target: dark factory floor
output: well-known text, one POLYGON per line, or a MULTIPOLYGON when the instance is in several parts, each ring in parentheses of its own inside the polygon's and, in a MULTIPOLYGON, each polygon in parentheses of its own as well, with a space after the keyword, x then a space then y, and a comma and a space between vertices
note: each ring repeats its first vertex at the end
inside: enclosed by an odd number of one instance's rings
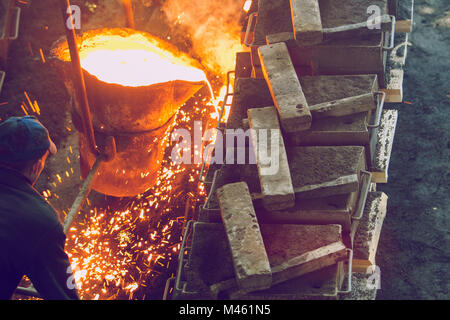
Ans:
POLYGON ((449 68, 450 30, 450 7, 447 1, 424 1, 416 0, 415 4, 414 19, 414 28, 411 34, 404 79, 404 103, 388 106, 399 110, 399 117, 390 167, 389 183, 378 187, 389 196, 388 210, 384 224, 377 253, 377 263, 381 269, 381 288, 378 292, 377 299, 450 299, 450 275, 449 254, 450 244, 449 197, 450 177, 448 169, 450 147, 449 142, 449 111, 450 103, 448 91, 449 75, 443 71, 449 68))

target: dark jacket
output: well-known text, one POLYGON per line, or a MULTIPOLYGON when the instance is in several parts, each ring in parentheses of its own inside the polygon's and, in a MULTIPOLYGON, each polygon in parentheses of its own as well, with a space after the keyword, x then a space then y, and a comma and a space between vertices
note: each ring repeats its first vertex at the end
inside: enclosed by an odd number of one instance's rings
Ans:
POLYGON ((64 251, 65 239, 65 234, 54 210, 31 185, 27 178, 18 172, 0 166, 0 300, 10 299, 15 289, 24 275, 27 275, 42 298, 59 300, 78 299, 77 290, 72 288, 73 279, 68 258, 64 251))

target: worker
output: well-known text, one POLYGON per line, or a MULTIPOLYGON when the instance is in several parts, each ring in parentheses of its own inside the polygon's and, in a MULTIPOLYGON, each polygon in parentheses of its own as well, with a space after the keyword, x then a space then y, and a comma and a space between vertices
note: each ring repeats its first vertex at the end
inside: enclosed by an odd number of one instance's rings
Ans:
POLYGON ((65 237, 62 226, 54 209, 39 193, 34 186, 44 168, 47 158, 56 153, 57 149, 50 137, 47 129, 34 116, 12 117, 0 124, 0 300, 11 299, 13 293, 24 275, 30 279, 33 285, 43 299, 64 300, 78 299, 78 294, 74 285, 73 276, 68 257, 64 251, 65 237))

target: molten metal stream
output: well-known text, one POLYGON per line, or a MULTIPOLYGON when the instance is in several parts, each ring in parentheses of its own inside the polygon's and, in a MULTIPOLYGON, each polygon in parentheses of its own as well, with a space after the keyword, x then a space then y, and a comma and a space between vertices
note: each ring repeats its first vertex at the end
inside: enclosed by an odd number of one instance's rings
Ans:
POLYGON ((81 64, 84 69, 101 80, 108 83, 114 83, 133 87, 144 86, 176 80, 183 80, 196 82, 207 81, 205 73, 201 70, 192 67, 179 64, 174 64, 174 61, 149 50, 121 49, 112 50, 106 49, 99 49, 90 52, 81 60, 81 64))
MULTIPOLYGON (((143 87, 178 80, 193 82, 206 82, 215 110, 218 116, 220 99, 216 99, 210 82, 209 82, 201 64, 196 61, 186 54, 180 51, 174 46, 147 33, 128 29, 100 29, 86 32, 80 39, 80 47, 79 52, 82 68, 87 72, 105 83, 118 84, 127 87, 143 87)), ((57 46, 53 52, 55 56, 64 61, 70 61, 70 56, 66 43, 61 46, 57 46)))
POLYGON ((193 66, 192 59, 183 53, 176 51, 165 44, 161 43, 155 38, 150 38, 146 35, 136 33, 124 37, 121 35, 109 35, 99 34, 84 41, 80 54, 82 68, 102 81, 109 83, 114 83, 132 87, 145 86, 177 80, 197 82, 203 81, 207 82, 213 99, 214 97, 211 86, 208 81, 205 72, 198 68, 201 66, 193 66))
POLYGON ((211 85, 206 76, 205 72, 198 68, 192 65, 191 59, 179 52, 174 53, 155 41, 155 40, 139 34, 134 34, 127 37, 123 37, 119 35, 101 35, 86 40, 95 44, 95 48, 88 43, 83 42, 83 47, 80 52, 81 64, 82 68, 100 80, 109 83, 119 84, 125 86, 134 87, 145 86, 177 80, 197 82, 206 82, 215 107, 218 113, 218 101, 216 101, 211 85))

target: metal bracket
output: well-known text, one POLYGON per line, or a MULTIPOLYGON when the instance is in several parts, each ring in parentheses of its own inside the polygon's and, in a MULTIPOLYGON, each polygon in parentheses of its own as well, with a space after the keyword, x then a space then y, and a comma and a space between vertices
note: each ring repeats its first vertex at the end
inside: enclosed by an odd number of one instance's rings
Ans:
POLYGON ((355 213, 355 215, 351 217, 353 222, 353 220, 359 220, 362 218, 367 198, 370 189, 372 177, 372 173, 364 170, 361 170, 361 174, 366 175, 367 178, 362 178, 362 183, 360 195, 358 200, 357 207, 355 213))
MULTIPOLYGON (((188 237, 192 234, 193 225, 194 221, 192 220, 187 222, 178 258, 178 267, 174 286, 174 290, 185 295, 197 295, 198 293, 194 291, 185 291, 186 285, 185 281, 182 285, 181 277, 183 273, 183 267, 184 267, 191 248, 186 245, 188 237)), ((166 284, 167 287, 167 281, 166 284)))
POLYGON ((377 105, 375 119, 374 124, 368 124, 367 127, 370 128, 377 128, 380 126, 381 122, 381 117, 383 109, 386 96, 386 93, 382 91, 377 91, 375 94, 378 96, 382 95, 381 96, 381 100, 379 97, 378 99, 378 103, 377 105))
POLYGON ((229 71, 228 70, 227 75, 226 92, 223 103, 220 113, 217 126, 215 127, 218 129, 222 128, 221 127, 221 120, 223 117, 224 111, 225 113, 226 106, 231 106, 231 104, 227 104, 228 99, 229 97, 234 95, 234 92, 229 92, 229 88, 231 80, 230 79, 230 75, 235 73, 235 71, 229 71))
POLYGON ((254 12, 250 14, 249 17, 246 30, 244 41, 244 45, 248 47, 250 47, 254 46, 252 40, 252 43, 248 43, 248 40, 251 28, 252 27, 254 18, 258 16, 258 13, 256 12, 254 12))
POLYGON ((4 83, 5 78, 6 74, 4 71, 0 71, 0 93, 1 95, 3 85, 4 83))
POLYGON ((205 210, 209 210, 209 202, 210 204, 212 194, 214 194, 215 188, 216 186, 217 176, 220 169, 218 170, 216 170, 213 175, 213 179, 211 185, 211 187, 206 200, 204 204, 202 209, 205 210))
POLYGON ((372 166, 373 160, 375 156, 375 152, 378 141, 377 140, 378 129, 381 123, 383 109, 386 96, 386 92, 379 91, 375 93, 378 95, 378 103, 375 115, 374 123, 372 124, 367 124, 367 128, 370 130, 369 141, 369 147, 370 153, 369 151, 370 159, 370 166, 372 166), (380 94, 382 98, 379 98, 380 94))
POLYGON ((395 28, 396 20, 395 16, 391 15, 390 14, 391 19, 391 23, 390 38, 390 44, 388 47, 384 46, 381 49, 385 51, 390 50, 394 48, 395 28))
POLYGON ((19 34, 20 18, 21 12, 21 8, 17 7, 16 7, 12 9, 16 11, 16 18, 15 22, 14 33, 12 36, 8 36, 7 39, 10 40, 15 40, 18 38, 19 34))
POLYGON ((338 290, 337 293, 340 294, 347 294, 352 292, 352 266, 353 254, 353 250, 351 249, 347 249, 347 250, 349 253, 348 270, 348 274, 347 289, 345 290, 338 290))
MULTIPOLYGON (((219 116, 218 123, 216 127, 217 131, 221 129, 221 120, 223 116, 225 109, 226 105, 227 106, 232 104, 227 104, 227 101, 229 97, 234 95, 234 93, 233 92, 229 93, 230 79, 230 75, 236 71, 228 71, 227 73, 226 94, 225 94, 223 103, 219 116)), ((206 165, 207 159, 207 157, 203 156, 202 163, 199 176, 199 181, 203 183, 208 184, 212 183, 212 181, 207 181, 206 179, 206 175, 204 178, 204 173, 206 165)), ((211 151, 214 152, 214 149, 211 151)))
POLYGON ((173 276, 166 280, 165 287, 163 295, 162 300, 168 300, 170 288, 172 288, 174 287, 175 277, 173 276))

